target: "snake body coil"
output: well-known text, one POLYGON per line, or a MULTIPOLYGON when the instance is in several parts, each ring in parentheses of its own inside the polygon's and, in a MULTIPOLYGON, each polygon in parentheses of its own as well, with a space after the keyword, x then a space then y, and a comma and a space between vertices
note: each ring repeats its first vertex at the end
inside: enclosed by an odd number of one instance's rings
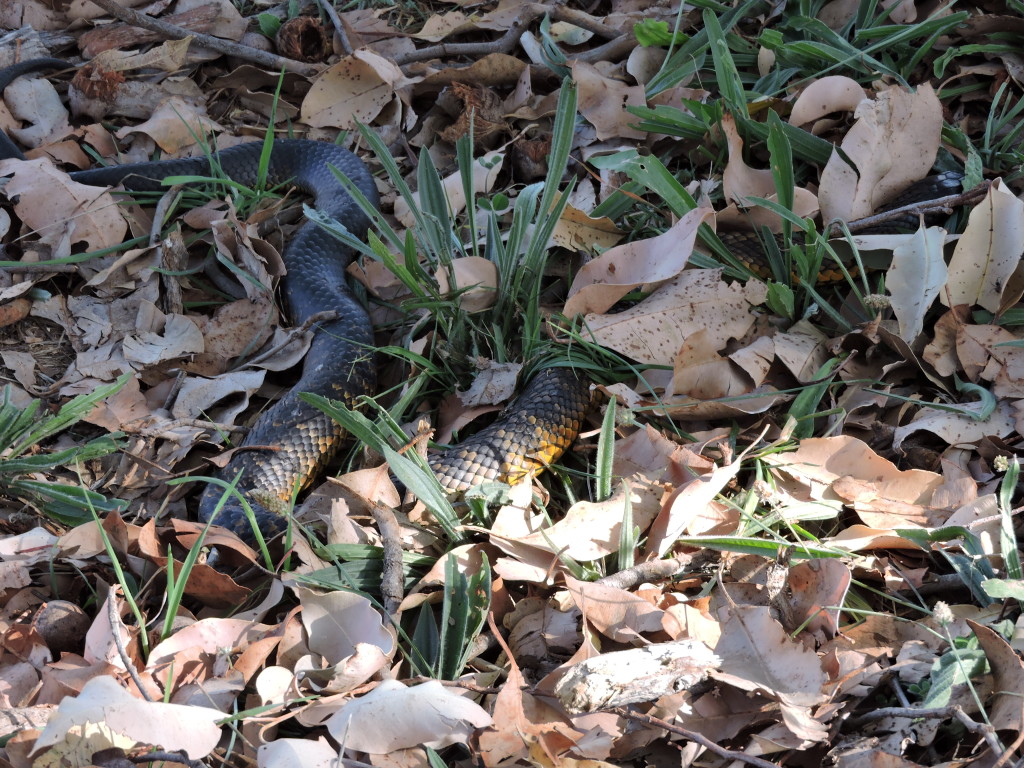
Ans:
MULTIPOLYGON (((296 489, 303 489, 336 454, 344 432, 330 417, 299 399, 298 393, 311 392, 353 405, 359 396, 375 392, 374 351, 370 317, 346 284, 346 269, 354 255, 351 249, 308 220, 289 240, 282 257, 289 272, 282 288, 293 323, 299 324, 314 314, 334 310, 338 319, 319 323, 298 383, 256 421, 240 449, 220 475, 228 482, 241 472, 237 488, 247 497, 265 536, 281 530, 286 519, 267 508, 289 500, 296 489)), ((531 470, 539 470, 559 456, 577 436, 589 401, 589 386, 566 368, 542 370, 498 421, 463 445, 432 459, 432 466, 445 488, 462 491, 484 480, 513 479, 531 470)), ((369 170, 354 154, 334 145, 309 140, 277 139, 273 143, 265 179, 267 185, 289 184, 312 197, 315 207, 344 225, 355 237, 365 237, 370 221, 332 172, 332 167, 345 176, 376 206, 379 196, 369 170)), ((211 176, 213 169, 209 158, 200 157, 106 167, 71 173, 73 180, 92 185, 121 185, 136 191, 164 190, 163 180, 172 176, 211 176)), ((260 183, 261 141, 216 152, 212 159, 224 176, 249 187, 260 183)), ((250 540, 253 535, 240 501, 231 496, 216 521, 250 540)), ((0 91, 23 73, 68 67, 61 59, 42 59, 23 62, 0 72, 0 91)), ((221 486, 209 485, 201 496, 199 511, 201 520, 210 520, 223 493, 221 486)), ((0 131, 0 157, 22 157, 19 149, 0 131)))

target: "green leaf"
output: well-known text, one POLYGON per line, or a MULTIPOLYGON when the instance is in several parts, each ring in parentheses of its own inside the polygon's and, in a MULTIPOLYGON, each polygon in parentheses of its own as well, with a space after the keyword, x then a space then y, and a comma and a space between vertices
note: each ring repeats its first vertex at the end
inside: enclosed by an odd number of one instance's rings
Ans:
POLYGON ((634 35, 642 47, 667 47, 671 45, 684 43, 690 39, 688 35, 681 32, 670 32, 668 22, 651 19, 644 19, 633 26, 634 35))
POLYGON ((281 20, 273 14, 265 13, 257 15, 257 22, 261 33, 272 40, 276 35, 282 24, 281 20))

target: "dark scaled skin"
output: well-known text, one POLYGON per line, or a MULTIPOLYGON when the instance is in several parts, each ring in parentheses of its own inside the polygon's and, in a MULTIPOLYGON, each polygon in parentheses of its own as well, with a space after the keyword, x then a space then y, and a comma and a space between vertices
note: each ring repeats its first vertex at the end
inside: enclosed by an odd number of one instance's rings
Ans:
MULTIPOLYGON (((375 392, 372 327, 367 312, 348 287, 345 270, 355 254, 349 248, 308 220, 293 236, 282 253, 288 273, 282 289, 292 322, 298 325, 317 312, 335 311, 339 319, 319 323, 299 381, 285 396, 257 419, 241 448, 219 475, 225 482, 240 477, 237 487, 252 507, 263 535, 268 537, 282 530, 287 520, 275 508, 286 508, 295 490, 303 490, 335 455, 345 435, 335 421, 297 398, 300 392, 311 392, 353 405, 359 396, 375 392)), ((590 401, 588 383, 566 368, 538 372, 515 403, 495 424, 445 453, 432 458, 431 464, 445 488, 461 492, 485 480, 513 481, 544 468, 559 457, 577 436, 590 401)), ((379 198, 369 170, 355 155, 334 145, 309 140, 275 139, 265 182, 271 186, 287 183, 312 197, 314 206, 344 225, 357 239, 365 237, 370 221, 332 173, 332 166, 348 178, 375 207, 379 198)), ((162 191, 162 180, 171 176, 212 176, 209 159, 201 157, 107 167, 71 173, 73 180, 90 185, 119 185, 135 191, 162 191)), ((223 175, 249 187, 257 184, 262 141, 226 149, 215 156, 223 175)), ((230 497, 217 515, 216 522, 251 541, 254 534, 237 497, 230 497)), ((0 89, 28 72, 69 68, 66 62, 54 58, 26 61, 0 71, 0 89)), ((210 521, 224 492, 220 486, 210 484, 201 495, 199 519, 210 521)), ((0 132, 0 158, 24 156, 7 136, 0 132)))
MULTIPOLYGON (((963 192, 964 175, 956 171, 947 171, 927 178, 913 184, 880 209, 879 212, 894 210, 901 207, 963 192)), ((717 233, 725 247, 754 274, 763 279, 773 279, 773 272, 759 234, 745 231, 728 231, 717 233)), ((911 212, 896 219, 859 230, 857 234, 900 234, 915 232, 919 225, 919 216, 911 212)), ((845 274, 837 264, 825 261, 816 277, 819 284, 845 281, 845 274)), ((925 224, 929 226, 941 223, 944 214, 933 214, 925 217, 925 224)), ((846 265, 851 275, 856 277, 858 268, 855 261, 846 265)), ((792 238, 796 244, 803 243, 803 232, 794 232, 792 238)), ((779 239, 780 248, 784 245, 779 239)))
POLYGON ((573 370, 566 368, 546 368, 537 373, 520 395, 493 424, 442 454, 428 458, 428 463, 442 485, 450 492, 463 492, 482 482, 499 480, 512 483, 542 471, 559 457, 577 437, 590 404, 589 383, 573 370))

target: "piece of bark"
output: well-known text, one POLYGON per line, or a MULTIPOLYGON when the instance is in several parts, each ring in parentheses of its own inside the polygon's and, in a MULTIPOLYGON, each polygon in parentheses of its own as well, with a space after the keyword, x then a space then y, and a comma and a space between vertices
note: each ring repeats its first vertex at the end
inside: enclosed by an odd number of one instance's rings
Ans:
POLYGON ((600 709, 656 700, 662 696, 683 691, 703 681, 710 670, 719 668, 721 660, 700 641, 683 640, 622 651, 606 653, 571 666, 555 687, 555 694, 569 713, 591 712, 600 709))

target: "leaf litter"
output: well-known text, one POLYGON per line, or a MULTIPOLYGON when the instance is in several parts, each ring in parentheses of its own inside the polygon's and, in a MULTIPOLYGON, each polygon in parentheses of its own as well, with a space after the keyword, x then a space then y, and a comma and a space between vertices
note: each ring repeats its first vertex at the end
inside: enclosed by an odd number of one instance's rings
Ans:
MULTIPOLYGON (((376 7, 340 12, 345 31, 319 75, 284 74, 112 20, 102 6, 15 0, 1 9, 0 64, 47 53, 36 32, 71 29, 60 55, 90 59, 63 96, 46 78, 21 78, 6 91, 0 124, 33 158, 0 163, 3 186, 0 355, 12 409, 40 399, 49 412, 128 373, 128 384, 31 450, 25 468, 0 455, 3 477, 66 482, 128 502, 123 513, 55 517, 13 485, 3 498, 1 697, 11 715, 2 756, 11 766, 100 765, 152 749, 231 764, 330 765, 340 754, 367 764, 580 764, 1013 765, 1022 759, 1019 521, 1014 483, 1021 432, 1019 149, 1012 105, 1019 63, 977 31, 990 23, 1021 34, 1011 10, 986 6, 948 24, 911 3, 893 4, 875 27, 855 3, 830 2, 814 20, 793 9, 718 15, 632 0, 604 4, 602 17, 559 4, 450 2, 412 11, 376 7), (288 200, 240 210, 235 200, 192 200, 162 235, 151 209, 72 182, 51 161, 74 170, 103 157, 185 156, 260 138, 269 118, 295 134, 329 141, 366 123, 391 149, 411 199, 378 173, 395 269, 415 267, 400 246, 424 205, 417 166, 434 164, 450 216, 467 209, 467 189, 504 223, 544 168, 563 74, 576 81, 579 111, 569 172, 581 178, 555 230, 549 268, 555 288, 541 297, 550 336, 564 346, 568 318, 614 361, 596 389, 618 402, 615 422, 601 430, 598 412, 574 452, 575 468, 611 448, 605 492, 523 484, 474 501, 451 543, 423 507, 403 506, 379 455, 368 445, 295 509, 297 521, 326 531, 319 546, 299 535, 270 561, 228 534, 186 522, 197 477, 282 390, 309 343, 309 329, 290 329, 273 304, 282 247, 298 216, 288 200), (994 180, 956 224, 885 236, 856 232, 827 247, 893 255, 887 271, 853 275, 843 288, 814 286, 814 230, 767 283, 709 263, 708 224, 722 231, 791 232, 821 207, 821 226, 866 217, 938 164, 994 180), (54 466, 40 460, 114 432, 120 452, 54 466), (914 62, 907 66, 842 33, 844 24, 864 25, 914 62), (465 180, 452 143, 471 128, 477 162, 465 180), (904 43, 939 29, 941 51, 904 43), (216 546, 219 567, 207 564, 199 546, 216 546), (838 74, 819 63, 845 50, 838 74), (395 614, 379 611, 395 583, 395 614), (185 262, 168 266, 177 241, 185 262)), ((396 393, 437 363, 499 372, 506 351, 461 348, 380 261, 352 267, 371 297, 380 344, 403 348, 409 365, 381 364, 396 393)), ((489 215, 473 208, 478 239, 432 283, 468 317, 502 305, 493 262, 479 257, 489 215)), ((223 1, 149 5, 148 12, 193 31, 244 42, 282 21, 272 7, 248 20, 223 1)), ((449 398, 439 426, 445 441, 498 401, 449 398)))

